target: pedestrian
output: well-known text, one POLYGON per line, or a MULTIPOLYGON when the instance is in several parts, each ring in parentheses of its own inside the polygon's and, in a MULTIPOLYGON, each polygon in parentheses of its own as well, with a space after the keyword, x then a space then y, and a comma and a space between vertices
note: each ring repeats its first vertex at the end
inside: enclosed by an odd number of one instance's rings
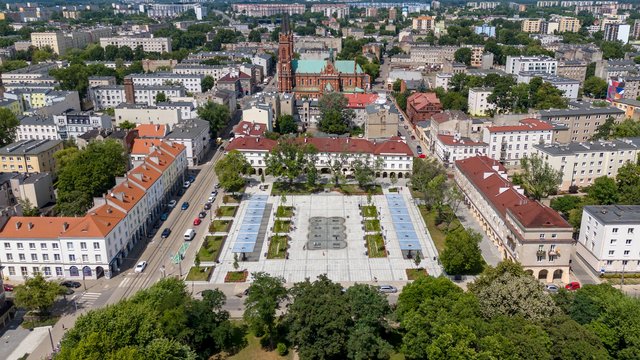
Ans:
POLYGON ((323 252, 322 254, 324 258, 325 254, 325 253, 323 252))
POLYGON ((63 332, 65 329, 66 331, 65 326, 63 323, 62 326, 63 332))
POLYGON ((377 284, 378 280, 377 277, 374 277, 374 282, 376 282, 377 284))

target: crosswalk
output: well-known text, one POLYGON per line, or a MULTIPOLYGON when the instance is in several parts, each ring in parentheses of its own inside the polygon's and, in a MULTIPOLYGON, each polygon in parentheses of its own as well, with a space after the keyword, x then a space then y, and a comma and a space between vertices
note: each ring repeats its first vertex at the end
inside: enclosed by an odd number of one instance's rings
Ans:
POLYGON ((82 306, 84 308, 89 308, 93 306, 94 304, 102 294, 101 293, 85 292, 74 298, 75 301, 78 306, 82 306))
POLYGON ((132 277, 125 277, 120 283, 118 286, 120 288, 124 288, 128 286, 129 284, 133 279, 132 277))

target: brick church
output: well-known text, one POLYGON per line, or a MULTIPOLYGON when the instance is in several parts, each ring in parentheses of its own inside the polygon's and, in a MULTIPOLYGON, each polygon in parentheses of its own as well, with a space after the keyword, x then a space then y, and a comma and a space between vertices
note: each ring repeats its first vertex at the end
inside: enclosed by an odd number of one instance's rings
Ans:
POLYGON ((284 15, 281 31, 279 35, 279 51, 278 56, 279 60, 277 70, 279 92, 295 93, 296 98, 319 98, 325 93, 330 92, 353 93, 363 93, 369 91, 370 81, 369 77, 354 60, 334 60, 332 55, 327 60, 293 60, 294 50, 294 39, 292 30, 290 26, 288 16, 284 15))

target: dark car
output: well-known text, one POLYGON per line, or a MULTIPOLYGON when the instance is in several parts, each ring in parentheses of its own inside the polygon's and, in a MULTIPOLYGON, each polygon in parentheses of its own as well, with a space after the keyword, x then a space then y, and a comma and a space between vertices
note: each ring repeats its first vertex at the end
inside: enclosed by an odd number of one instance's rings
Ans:
POLYGON ((212 203, 208 202, 204 204, 204 210, 210 210, 212 206, 212 203))
POLYGON ((10 284, 3 284, 4 291, 10 292, 14 290, 14 286, 10 284))
POLYGON ((161 213, 160 220, 162 221, 166 221, 168 219, 168 215, 170 214, 166 213, 163 213, 162 215, 161 213))
POLYGON ((188 178, 188 181, 191 183, 193 183, 195 180, 196 179, 194 175, 190 175, 188 178))
POLYGON ((162 233, 161 236, 161 238, 168 238, 171 233, 171 232, 170 228, 165 228, 162 233))
POLYGON ((81 287, 81 286, 80 282, 74 281, 64 281, 59 284, 68 288, 77 288, 81 287))
POLYGON ((181 207, 182 210, 187 210, 189 207, 189 203, 185 201, 185 203, 184 201, 181 207))
POLYGON ((207 215, 208 214, 204 211, 203 211, 199 213, 198 217, 201 219, 205 218, 207 215))

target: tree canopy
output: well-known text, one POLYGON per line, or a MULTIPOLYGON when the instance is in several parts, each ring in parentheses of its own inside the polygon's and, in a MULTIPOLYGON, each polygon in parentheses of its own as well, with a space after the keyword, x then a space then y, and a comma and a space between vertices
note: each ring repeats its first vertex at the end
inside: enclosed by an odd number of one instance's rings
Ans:
POLYGON ((227 106, 208 101, 205 105, 201 106, 197 109, 198 116, 202 119, 208 121, 210 125, 210 130, 213 137, 217 137, 220 131, 224 129, 227 125, 230 119, 231 114, 227 106))
POLYGON ((520 162, 523 172, 514 177, 514 184, 522 185, 527 195, 536 200, 541 199, 555 193, 562 180, 562 176, 560 172, 552 168, 549 164, 545 162, 543 158, 535 154, 529 157, 523 157, 520 162))
POLYGON ((0 108, 0 146, 4 146, 9 144, 15 141, 16 134, 16 130, 20 123, 15 114, 12 113, 9 109, 5 108, 0 108))
POLYGON ((315 166, 315 155, 317 151, 312 144, 298 142, 293 139, 286 138, 279 141, 277 145, 268 153, 265 159, 266 171, 271 174, 287 180, 291 184, 307 170, 311 166, 315 166))
POLYGON ((325 133, 334 134, 343 134, 349 132, 351 122, 355 116, 353 110, 347 108, 348 102, 347 98, 342 93, 334 92, 330 92, 323 95, 320 99, 318 105, 320 116, 319 129, 325 133))
POLYGON ((226 154, 223 158, 216 163, 215 167, 215 171, 221 185, 226 191, 233 192, 240 190, 245 184, 245 180, 243 175, 248 173, 251 167, 243 154, 236 150, 232 150, 226 154))

